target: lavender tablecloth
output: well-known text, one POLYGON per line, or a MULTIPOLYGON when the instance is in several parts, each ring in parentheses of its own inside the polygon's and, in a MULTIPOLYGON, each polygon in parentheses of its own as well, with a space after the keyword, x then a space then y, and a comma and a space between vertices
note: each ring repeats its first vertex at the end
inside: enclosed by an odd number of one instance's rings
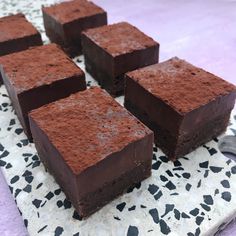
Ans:
MULTIPOLYGON (((115 1, 107 0, 93 0, 98 4, 108 11, 109 23, 121 21, 128 21, 138 27, 143 31, 154 38, 161 44, 160 59, 162 61, 176 55, 214 73, 235 84, 236 84, 236 55, 235 51, 236 45, 236 30, 235 26, 236 18, 236 0, 200 0, 196 1, 190 0, 150 0, 146 1, 136 0, 119 0, 115 1)), ((13 199, 1 173, 0 174, 0 236, 22 236, 26 235, 26 231, 19 213, 13 199)), ((231 224, 221 235, 223 236, 236 235, 236 228, 235 224, 231 224)), ((19 4, 22 2, 28 0, 19 0, 19 4)), ((5 1, 6 3, 11 1, 5 1)))

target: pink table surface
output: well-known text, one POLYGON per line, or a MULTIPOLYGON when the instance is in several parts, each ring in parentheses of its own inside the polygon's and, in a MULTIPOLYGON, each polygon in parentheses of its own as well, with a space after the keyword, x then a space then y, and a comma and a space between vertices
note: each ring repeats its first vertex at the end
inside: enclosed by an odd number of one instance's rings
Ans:
MULTIPOLYGON (((109 23, 124 21, 128 21, 136 26, 159 42, 161 46, 160 55, 160 61, 176 56, 187 60, 194 64, 203 68, 235 84, 236 84, 236 29, 235 25, 236 19, 236 0, 168 0, 150 0, 146 1, 136 0, 118 0, 114 1, 108 0, 95 0, 93 1, 107 10, 108 14, 109 23)), ((0 171, 0 236, 23 236, 27 234, 18 210, 2 175, 0 171)), ((236 225, 232 222, 220 236, 225 236, 236 235, 236 225)))

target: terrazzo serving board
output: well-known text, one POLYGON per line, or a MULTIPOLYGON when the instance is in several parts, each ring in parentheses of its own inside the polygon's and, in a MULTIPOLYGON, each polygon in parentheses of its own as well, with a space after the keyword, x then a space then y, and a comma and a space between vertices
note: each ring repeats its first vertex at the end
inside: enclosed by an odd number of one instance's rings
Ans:
MULTIPOLYGON (((175 162, 168 161, 160 149, 154 146, 152 172, 152 176, 134 188, 128 190, 126 194, 118 198, 87 219, 82 220, 50 174, 46 172, 37 154, 34 144, 29 143, 21 127, 13 109, 4 86, 0 87, 0 165, 21 213, 30 235, 99 235, 104 236, 108 235, 121 236, 126 235, 130 236, 145 235, 212 235, 219 231, 236 216, 236 163, 225 157, 218 149, 218 139, 215 139, 175 162)), ((236 115, 232 114, 227 133, 232 135, 236 134, 236 115)), ((97 83, 87 74, 86 75, 88 87, 97 83)), ((83 57, 74 59, 80 67, 84 69, 83 57)), ((118 97, 118 102, 123 103, 123 97, 118 97)))
MULTIPOLYGON (((111 236, 164 235, 188 236, 199 235, 213 235, 220 230, 236 216, 236 164, 221 154, 218 148, 218 139, 213 140, 190 154, 173 163, 167 160, 159 148, 154 147, 152 172, 152 176, 112 202, 87 219, 82 220, 50 174, 46 172, 37 154, 34 145, 29 143, 21 127, 12 107, 4 86, 0 86, 0 166, 18 206, 30 235, 81 235, 111 236)), ((38 28, 42 34, 45 42, 47 42, 43 29, 40 8, 42 4, 56 2, 52 0, 40 0, 33 3, 18 0, 8 1, 2 0, 0 4, 0 8, 4 14, 12 13, 22 10, 27 16, 38 28)), ((226 134, 236 135, 236 115, 232 114, 231 120, 226 134)), ((97 83, 86 73, 88 87, 97 83)), ((83 56, 74 60, 84 70, 83 56)), ((122 105, 123 97, 117 99, 122 105)))

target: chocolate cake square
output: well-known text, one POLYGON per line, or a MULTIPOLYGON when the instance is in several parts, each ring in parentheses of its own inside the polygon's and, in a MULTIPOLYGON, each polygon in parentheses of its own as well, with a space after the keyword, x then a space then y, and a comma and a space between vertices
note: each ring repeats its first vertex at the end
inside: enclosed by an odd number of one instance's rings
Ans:
POLYGON ((40 46, 0 57, 0 67, 3 80, 17 115, 24 130, 29 139, 31 140, 31 135, 28 118, 28 112, 34 109, 51 102, 68 96, 73 93, 86 89, 85 76, 83 71, 55 44, 50 44, 48 45, 40 46))
POLYGON ((42 8, 44 24, 47 35, 51 41, 58 44, 72 57, 82 53, 81 45, 81 32, 86 29, 101 26, 107 24, 107 13, 101 8, 93 3, 89 1, 83 0, 74 0, 72 1, 67 1, 47 7, 42 8))
MULTIPOLYGON (((40 34, 34 26, 29 22, 27 20, 23 14, 19 13, 20 14, 12 15, 0 18, 0 56, 24 50, 32 46, 37 46, 42 45, 41 35, 40 34)), ((0 84, 2 84, 2 79, 0 75, 0 84)))
POLYGON ((174 160, 181 157, 225 131, 228 123, 231 111, 234 106, 236 95, 236 90, 235 86, 212 74, 194 66, 185 61, 175 57, 167 61, 127 73, 126 77, 125 94, 125 100, 124 105, 130 111, 150 128, 154 131, 155 138, 155 142, 170 159, 174 160))
POLYGON ((146 127, 104 91, 97 87, 93 87, 88 90, 76 93, 66 98, 44 106, 30 112, 29 116, 31 129, 36 148, 41 159, 48 170, 52 173, 59 184, 82 218, 88 216, 122 193, 128 188, 132 186, 151 175, 151 170, 153 139, 153 132, 146 127))
POLYGON ((115 96, 123 93, 124 87, 124 73, 142 67, 152 64, 157 63, 159 58, 159 44, 139 30, 135 27, 125 22, 99 27, 95 29, 90 29, 82 33, 82 43, 85 60, 86 69, 99 83, 103 87, 111 94, 115 96))

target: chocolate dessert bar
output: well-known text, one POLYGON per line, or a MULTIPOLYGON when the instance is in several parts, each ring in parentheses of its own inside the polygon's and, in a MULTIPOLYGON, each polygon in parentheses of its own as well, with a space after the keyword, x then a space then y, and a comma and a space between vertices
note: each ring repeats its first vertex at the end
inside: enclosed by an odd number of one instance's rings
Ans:
POLYGON ((159 58, 159 44, 133 26, 125 22, 99 27, 95 29, 89 29, 82 33, 82 44, 85 61, 86 69, 99 83, 105 89, 114 96, 123 93, 124 87, 124 73, 142 67, 152 64, 157 63, 159 58))
POLYGON ((173 58, 162 63, 153 65, 127 73, 126 77, 125 94, 125 107, 150 128, 154 131, 155 138, 155 142, 171 160, 181 157, 225 131, 228 123, 231 111, 234 106, 236 95, 236 90, 235 86, 212 74, 194 66, 183 60, 177 58, 173 58))
POLYGON ((1 74, 17 115, 24 130, 29 139, 31 139, 31 134, 28 119, 28 112, 34 109, 51 102, 68 96, 73 93, 86 89, 85 76, 83 71, 55 44, 50 44, 48 45, 40 46, 0 57, 0 64, 1 74))
MULTIPOLYGON (((37 46, 42 45, 41 35, 40 34, 34 26, 29 22, 27 20, 23 14, 15 14, 17 15, 12 15, 0 18, 0 56, 24 50, 32 46, 37 46)), ((2 83, 2 79, 0 75, 0 84, 2 83)))
POLYGON ((101 26, 107 24, 107 14, 104 10, 93 3, 89 1, 83 0, 75 0, 71 1, 67 1, 47 7, 42 7, 43 14, 44 24, 47 35, 51 41, 56 43, 60 45, 70 56, 75 56, 81 53, 81 32, 86 29, 101 26))
POLYGON ((120 105, 108 94, 103 90, 97 87, 93 87, 85 91, 79 92, 68 97, 44 106, 30 112, 29 117, 32 134, 40 158, 48 170, 52 173, 59 184, 76 209, 80 216, 85 217, 90 215, 122 193, 128 188, 132 186, 151 175, 151 170, 153 139, 153 132, 146 127, 124 108, 120 105))

